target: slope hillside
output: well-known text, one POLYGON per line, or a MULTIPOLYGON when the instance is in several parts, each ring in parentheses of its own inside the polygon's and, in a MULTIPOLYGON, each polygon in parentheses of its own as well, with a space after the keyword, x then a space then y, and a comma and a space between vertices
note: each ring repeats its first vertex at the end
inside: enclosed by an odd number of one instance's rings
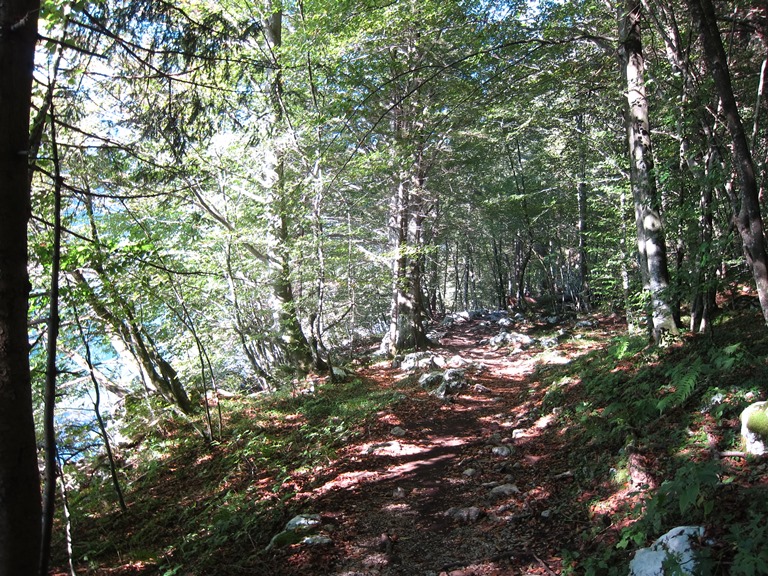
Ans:
MULTIPOLYGON (((495 314, 455 315, 435 329, 440 344, 428 352, 393 362, 375 356, 375 346, 346 351, 345 379, 336 383, 317 376, 269 398, 229 397, 217 400, 224 420, 219 440, 208 445, 183 421, 136 430, 136 446, 122 450, 127 513, 119 514, 103 472, 90 464, 70 473, 80 489, 69 494, 75 571, 81 575, 398 575, 625 574, 632 555, 674 526, 697 524, 706 528, 702 569, 714 574, 768 574, 768 497, 766 462, 740 453, 738 413, 752 401, 766 398, 768 340, 757 313, 751 311, 723 319, 711 336, 685 337, 663 349, 649 348, 643 337, 629 337, 617 316, 573 318, 495 314), (299 528, 285 530, 291 518, 299 528)), ((59 574, 68 574, 65 542, 57 543, 59 574)))

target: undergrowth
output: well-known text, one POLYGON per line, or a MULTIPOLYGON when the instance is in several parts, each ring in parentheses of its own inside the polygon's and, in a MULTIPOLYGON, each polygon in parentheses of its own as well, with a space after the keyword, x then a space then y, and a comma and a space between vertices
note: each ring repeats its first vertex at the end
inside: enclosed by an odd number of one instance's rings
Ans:
MULTIPOLYGON (((685 343, 665 349, 649 347, 644 337, 620 336, 603 350, 588 355, 547 374, 549 386, 564 380, 581 382, 578 396, 573 394, 561 417, 579 444, 588 446, 593 453, 605 455, 591 460, 589 475, 582 474, 582 482, 605 497, 629 486, 625 506, 613 508, 607 529, 594 530, 581 550, 563 550, 565 574, 626 574, 629 560, 636 549, 647 545, 676 525, 704 525, 710 538, 697 573, 751 575, 768 574, 768 530, 764 521, 768 512, 767 465, 758 459, 738 460, 718 457, 721 451, 739 451, 738 414, 753 401, 766 397, 768 344, 761 333, 746 346, 749 336, 734 327, 720 327, 713 336, 686 337, 685 343), (630 488, 627 455, 634 451, 653 461, 656 485, 630 488), (604 477, 611 477, 611 488, 596 488, 604 477)), ((573 466, 585 466, 584 451, 573 450, 573 466)))
MULTIPOLYGON (((83 569, 113 562, 155 565, 160 575, 178 574, 182 566, 194 566, 200 574, 236 574, 248 570, 248 565, 265 549, 270 537, 294 511, 289 501, 311 478, 336 456, 336 450, 361 433, 368 418, 398 398, 388 391, 373 388, 358 379, 341 383, 318 385, 313 392, 299 394, 289 389, 261 399, 245 398, 222 400, 224 423, 222 436, 211 443, 195 432, 191 422, 175 417, 148 425, 151 414, 138 406, 130 416, 129 428, 139 444, 124 452, 121 477, 129 509, 122 515, 116 507, 105 468, 84 463, 64 469, 70 487, 69 500, 72 519, 75 563, 83 569)), ((54 550, 60 564, 64 564, 64 542, 56 542, 54 550)))
MULTIPOLYGON (((683 341, 663 349, 649 347, 644 337, 615 337, 601 349, 562 364, 543 364, 538 374, 542 403, 533 409, 554 412, 572 448, 567 455, 574 478, 572 500, 584 522, 579 543, 562 551, 563 574, 626 574, 631 555, 677 525, 705 525, 708 555, 701 564, 701 574, 768 575, 768 483, 766 463, 753 459, 717 458, 719 452, 739 450, 738 416, 745 406, 768 395, 768 339, 759 323, 719 324, 713 336, 685 336, 683 341), (630 484, 632 455, 640 455, 648 463, 650 483, 638 486, 630 484)), ((69 483, 75 559, 79 567, 135 563, 154 566, 157 575, 183 574, 183 566, 194 566, 197 574, 258 574, 257 567, 272 534, 278 532, 290 516, 304 512, 296 496, 321 484, 340 449, 361 436, 377 411, 401 398, 403 392, 355 381, 321 384, 306 394, 290 388, 270 396, 222 400, 223 434, 208 443, 187 419, 154 416, 144 405, 131 406, 129 444, 118 451, 129 512, 119 514, 105 466, 84 461, 63 470, 69 483)), ((64 542, 56 543, 59 565, 64 565, 64 542)))

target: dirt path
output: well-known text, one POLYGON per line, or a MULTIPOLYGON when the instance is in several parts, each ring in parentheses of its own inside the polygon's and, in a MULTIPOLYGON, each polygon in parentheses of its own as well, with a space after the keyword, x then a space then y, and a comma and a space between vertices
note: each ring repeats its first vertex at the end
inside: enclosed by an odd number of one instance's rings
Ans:
MULTIPOLYGON (((508 348, 492 349, 486 341, 500 330, 489 321, 474 321, 448 329, 435 353, 447 359, 457 355, 470 364, 466 370, 469 385, 463 392, 444 401, 404 379, 408 374, 383 362, 366 369, 361 375, 382 385, 403 391, 403 399, 381 414, 362 442, 349 446, 331 475, 317 479, 303 496, 309 509, 322 515, 324 531, 334 542, 328 547, 297 547, 277 551, 273 560, 283 574, 366 576, 554 574, 560 573, 560 552, 574 543, 587 519, 567 460, 568 446, 553 414, 540 408, 544 392, 535 377, 536 364, 565 362, 570 354, 588 351, 588 345, 555 347, 513 351, 508 348)), ((530 325, 519 332, 533 332, 538 328, 530 325)))

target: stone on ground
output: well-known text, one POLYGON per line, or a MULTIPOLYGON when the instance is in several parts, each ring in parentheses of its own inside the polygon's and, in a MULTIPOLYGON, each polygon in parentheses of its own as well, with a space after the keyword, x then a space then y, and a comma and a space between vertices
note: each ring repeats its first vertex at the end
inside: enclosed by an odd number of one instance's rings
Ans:
POLYGON ((748 454, 759 455, 763 455, 768 453, 768 449, 765 444, 768 443, 768 401, 761 401, 750 405, 742 412, 740 417, 741 423, 741 434, 745 444, 745 450, 748 454))
POLYGON ((671 530, 658 539, 649 547, 638 550, 630 564, 629 576, 663 576, 670 574, 692 575, 696 573, 697 557, 692 543, 704 537, 704 528, 700 526, 681 526, 671 530))

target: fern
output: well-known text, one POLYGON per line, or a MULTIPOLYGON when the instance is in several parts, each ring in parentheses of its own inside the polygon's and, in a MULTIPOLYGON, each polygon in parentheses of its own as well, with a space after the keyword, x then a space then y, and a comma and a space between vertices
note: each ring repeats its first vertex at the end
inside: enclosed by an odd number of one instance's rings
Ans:
POLYGON ((676 407, 682 405, 693 393, 702 376, 706 373, 708 366, 698 357, 692 364, 688 365, 679 364, 672 367, 665 373, 670 380, 667 387, 672 391, 657 402, 657 408, 661 414, 670 407, 676 407))
POLYGON ((742 343, 736 343, 721 349, 714 349, 710 351, 710 361, 717 369, 724 370, 730 370, 736 365, 740 365, 745 358, 746 353, 741 344, 742 343))
POLYGON ((768 526, 766 526, 764 516, 756 511, 750 511, 750 518, 748 522, 734 525, 730 527, 730 533, 727 537, 736 550, 730 573, 737 576, 754 576, 768 574, 768 526))

